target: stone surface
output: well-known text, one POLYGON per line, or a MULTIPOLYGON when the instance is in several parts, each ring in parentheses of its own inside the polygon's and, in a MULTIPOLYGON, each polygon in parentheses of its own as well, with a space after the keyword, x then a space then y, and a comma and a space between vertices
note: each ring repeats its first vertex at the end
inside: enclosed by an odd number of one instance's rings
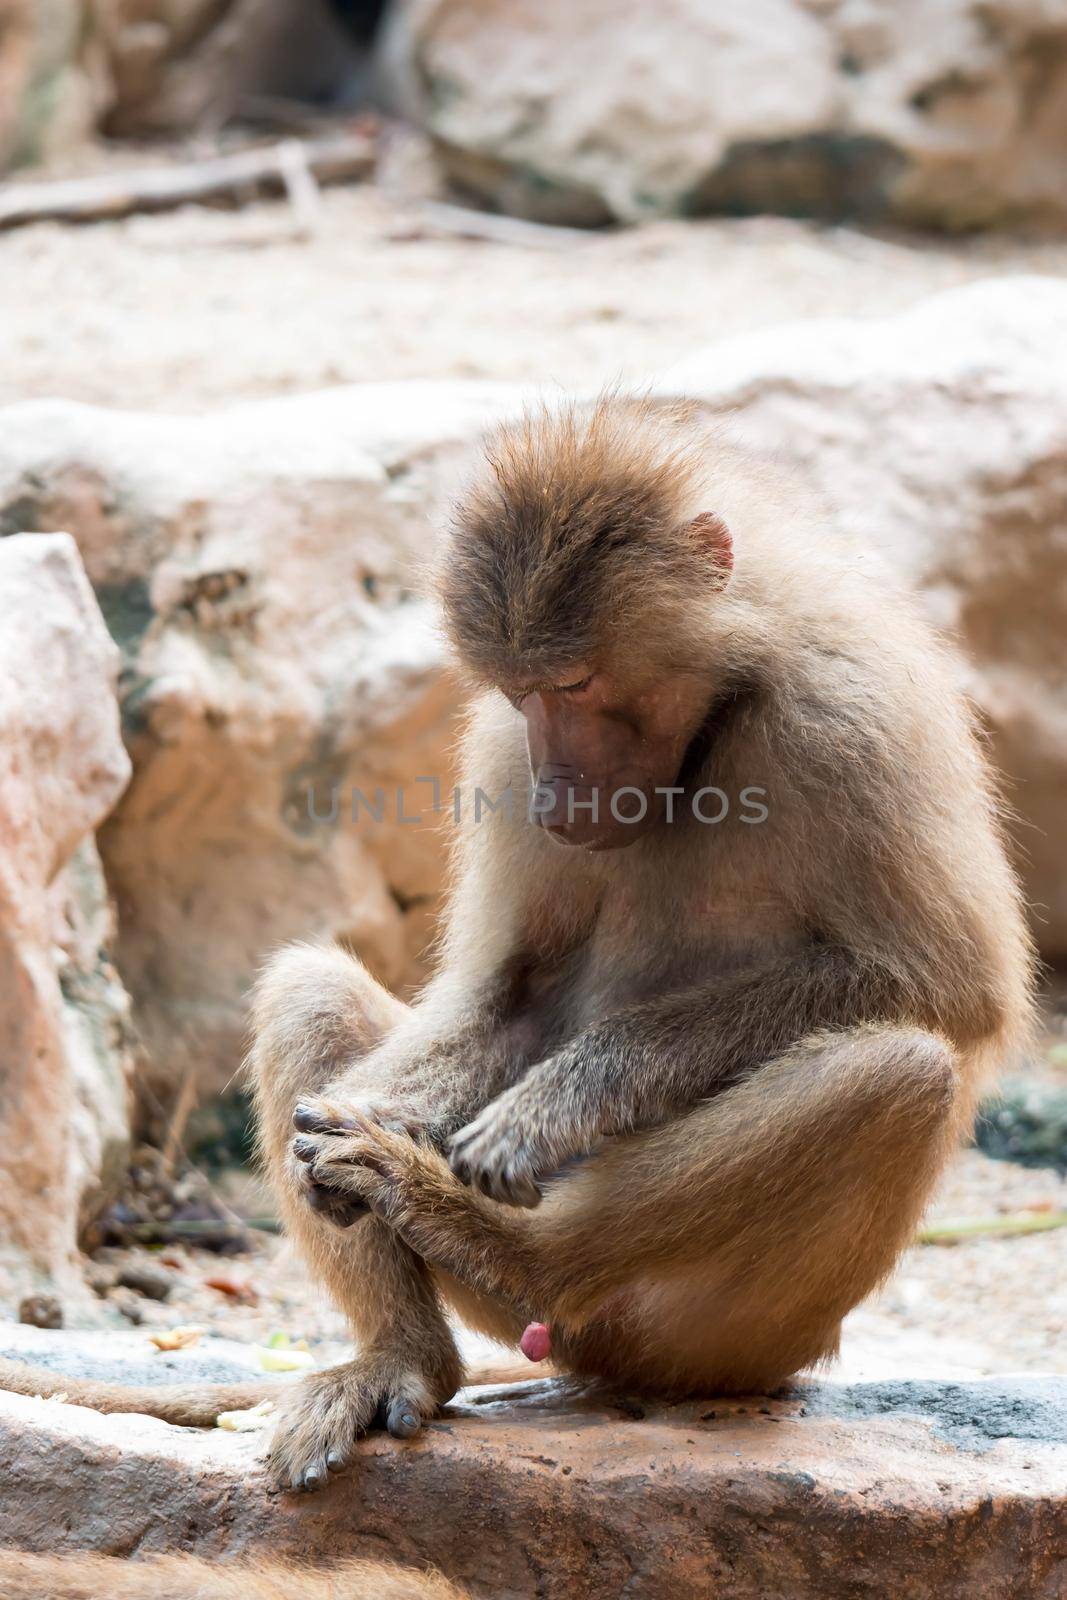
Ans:
POLYGON ((191 0, 0 0, 0 170, 64 155, 101 129, 110 135, 139 136, 197 132, 238 112, 245 97, 263 93, 342 104, 359 98, 366 57, 327 0, 191 0))
POLYGON ((673 213, 782 211, 797 215, 891 216, 925 224, 965 227, 1022 218, 1061 219, 1067 209, 1061 158, 1067 131, 1067 10, 1045 0, 926 0, 895 5, 869 0, 751 0, 745 6, 709 0, 583 0, 412 0, 396 9, 384 52, 399 97, 433 133, 452 176, 499 207, 550 220, 597 222, 673 213))
POLYGON ((880 562, 921 592, 930 619, 957 637, 971 665, 970 688, 992 737, 993 754, 1007 781, 1007 802, 1020 819, 1013 828, 1039 943, 1049 958, 1067 957, 1067 862, 1063 826, 1067 771, 1067 302, 1067 290, 1054 280, 1036 277, 980 283, 930 298, 902 316, 868 322, 815 320, 784 326, 707 347, 667 375, 661 391, 696 396, 729 421, 730 430, 808 481, 823 498, 859 561, 877 573, 880 562))
POLYGON ((96 13, 113 84, 112 99, 106 118, 107 132, 128 135, 163 134, 196 129, 205 122, 220 121, 240 109, 244 95, 273 94, 320 103, 343 99, 343 89, 359 68, 359 52, 327 0, 140 0, 108 0, 96 13))
POLYGON ((108 81, 104 63, 92 40, 86 40, 87 0, 0 0, 0 170, 56 156, 87 138, 107 97, 108 81))
POLYGON ((117 658, 70 536, 57 533, 0 539, 0 996, 0 1145, 5 1153, 0 1174, 0 1299, 5 1301, 53 1280, 59 1285, 77 1285, 73 1256, 78 1226, 122 1167, 127 1140, 127 1080, 132 1058, 127 997, 110 962, 111 916, 92 833, 120 796, 129 775, 114 689, 117 658))
MULTIPOLYGON (((1006 1378, 981 1381, 802 1383, 787 1395, 659 1406, 607 1401, 545 1381, 468 1390, 415 1442, 373 1436, 360 1446, 355 1466, 318 1497, 268 1494, 261 1465, 267 1436, 200 1433, 133 1416, 106 1416, 64 1404, 0 1394, 1 1543, 33 1549, 89 1549, 122 1554, 184 1549, 222 1560, 267 1550, 322 1560, 333 1552, 435 1565, 484 1600, 613 1600, 622 1593, 640 1600, 800 1600, 903 1593, 918 1600, 1055 1600, 1067 1578, 1067 1379, 1006 1378)), ((130 1376, 237 1376, 245 1364, 201 1349, 130 1366, 130 1376)), ((112 1377, 70 1348, 71 1336, 17 1329, 13 1352, 52 1343, 56 1366, 112 1377)))
POLYGON ((447 464, 471 440, 496 402, 491 388, 403 385, 247 406, 204 418, 147 417, 42 401, 8 410, 0 440, 0 523, 71 528, 124 661, 120 684, 124 731, 136 776, 99 840, 119 913, 118 964, 135 999, 151 1084, 168 1097, 191 1071, 206 1092, 227 1086, 241 1062, 246 990, 267 951, 285 937, 341 937, 390 985, 414 981, 441 882, 445 842, 424 775, 448 780, 458 694, 442 672, 442 650, 417 589, 429 541, 426 507, 439 502, 447 464), (381 812, 378 823, 362 805, 350 821, 355 787, 381 812))

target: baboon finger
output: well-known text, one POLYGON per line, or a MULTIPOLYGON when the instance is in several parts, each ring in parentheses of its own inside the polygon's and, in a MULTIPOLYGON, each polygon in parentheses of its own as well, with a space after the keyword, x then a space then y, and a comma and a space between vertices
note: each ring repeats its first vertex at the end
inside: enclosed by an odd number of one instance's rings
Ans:
POLYGON ((306 1191, 306 1197, 311 1208, 326 1220, 341 1228, 347 1228, 369 1211, 368 1205, 360 1199, 346 1195, 341 1195, 323 1185, 312 1183, 306 1191))
POLYGON ((354 1131, 358 1125, 339 1111, 320 1105, 311 1106, 305 1103, 298 1103, 293 1113, 293 1124, 300 1133, 322 1133, 329 1134, 354 1131))

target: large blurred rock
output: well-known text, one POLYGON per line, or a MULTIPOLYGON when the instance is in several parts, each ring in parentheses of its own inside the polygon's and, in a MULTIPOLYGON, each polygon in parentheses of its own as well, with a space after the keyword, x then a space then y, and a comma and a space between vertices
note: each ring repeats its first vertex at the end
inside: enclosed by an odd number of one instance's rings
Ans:
POLYGON ((598 222, 674 213, 779 211, 795 215, 892 217, 955 229, 1022 218, 1061 221, 1067 213, 1062 154, 1067 146, 1067 7, 1047 0, 784 0, 661 0, 656 6, 628 0, 407 0, 398 7, 383 51, 400 98, 433 133, 452 176, 502 209, 555 221, 598 222))
POLYGON ((328 0, 0 0, 0 171, 66 154, 102 128, 109 134, 144 136, 182 133, 219 125, 259 94, 337 106, 356 104, 366 91, 367 51, 328 0))
POLYGON ((130 765, 121 742, 114 683, 118 661, 72 541, 66 534, 0 539, 0 1302, 50 1280, 71 1284, 78 1224, 119 1175, 128 1141, 127 1080, 131 1057, 128 1000, 110 961, 111 915, 91 831, 104 819, 126 785, 130 765))
POLYGON ((220 121, 241 109, 244 96, 270 94, 322 103, 344 102, 360 69, 360 54, 329 0, 91 0, 113 82, 113 99, 105 124, 110 133, 143 135, 184 131, 220 121))
POLYGON ((109 82, 104 59, 94 39, 86 36, 87 0, 0 0, 0 170, 54 156, 87 138, 108 96, 109 82))
POLYGON ((378 386, 242 407, 206 418, 143 417, 48 401, 9 408, 0 431, 0 523, 72 528, 124 662, 120 686, 124 731, 136 772, 128 792, 101 835, 101 847, 120 918, 117 960, 136 1003, 153 1086, 166 1095, 190 1073, 209 1092, 230 1083, 241 1059, 246 990, 268 950, 285 937, 342 938, 391 986, 414 982, 442 878, 444 842, 423 776, 449 781, 457 692, 442 673, 442 654, 425 606, 414 597, 430 539, 425 510, 440 498, 439 477, 462 443, 475 437, 495 402, 488 386, 378 386), (350 814, 356 787, 374 804, 383 789, 382 821, 350 814), (421 825, 399 820, 397 787, 406 789, 406 816, 423 815, 421 825))
POLYGON ((921 591, 930 618, 960 641, 972 666, 970 687, 992 736, 994 758, 1008 779, 1007 800, 1021 821, 1013 828, 1040 945, 1048 957, 1067 958, 1067 840, 1063 831, 1067 790, 1067 284, 1035 277, 992 280, 931 297, 907 313, 878 321, 810 321, 772 328, 712 345, 673 370, 659 386, 662 392, 696 396, 729 421, 730 431, 802 474, 821 494, 862 564, 884 563, 921 591))

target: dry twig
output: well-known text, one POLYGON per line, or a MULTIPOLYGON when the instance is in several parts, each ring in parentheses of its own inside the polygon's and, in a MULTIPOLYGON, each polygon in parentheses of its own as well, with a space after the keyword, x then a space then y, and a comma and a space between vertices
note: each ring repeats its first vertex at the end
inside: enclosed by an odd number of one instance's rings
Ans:
POLYGON ((365 134, 355 133, 304 141, 290 140, 193 162, 62 181, 9 185, 0 192, 0 230, 47 220, 80 223, 120 218, 139 212, 165 211, 193 203, 240 205, 265 193, 288 195, 304 228, 310 225, 317 198, 317 186, 365 178, 375 169, 376 142, 365 134))

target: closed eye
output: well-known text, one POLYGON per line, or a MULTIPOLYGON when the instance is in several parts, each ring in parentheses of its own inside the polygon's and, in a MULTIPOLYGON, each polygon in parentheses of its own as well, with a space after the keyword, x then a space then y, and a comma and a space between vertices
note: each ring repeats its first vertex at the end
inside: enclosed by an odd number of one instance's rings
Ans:
POLYGON ((525 700, 532 694, 576 694, 585 690, 593 681, 596 673, 591 673, 583 678, 572 683, 563 684, 552 682, 530 684, 520 691, 502 690, 515 708, 520 708, 525 700))

